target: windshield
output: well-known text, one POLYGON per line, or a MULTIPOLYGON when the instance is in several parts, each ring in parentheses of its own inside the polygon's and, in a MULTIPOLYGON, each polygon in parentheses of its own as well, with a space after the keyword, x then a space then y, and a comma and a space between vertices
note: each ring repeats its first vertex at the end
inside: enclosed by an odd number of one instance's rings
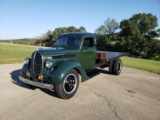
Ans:
POLYGON ((81 43, 81 41, 80 37, 74 35, 72 36, 62 36, 58 37, 56 45, 58 47, 66 47, 75 48, 79 48, 81 43))

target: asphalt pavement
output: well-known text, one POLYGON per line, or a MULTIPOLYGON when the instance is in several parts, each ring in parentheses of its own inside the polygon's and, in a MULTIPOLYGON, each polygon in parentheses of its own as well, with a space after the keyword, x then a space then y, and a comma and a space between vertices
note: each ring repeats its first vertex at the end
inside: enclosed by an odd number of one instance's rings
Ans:
POLYGON ((8 64, 4 65, 0 65, 0 120, 160 120, 160 75, 144 71, 126 67, 124 67, 120 76, 110 75, 107 71, 107 69, 99 70, 100 74, 99 74, 87 81, 81 83, 76 94, 73 98, 66 100, 58 98, 54 91, 36 88, 37 89, 32 89, 18 79, 19 74, 22 64, 8 64))

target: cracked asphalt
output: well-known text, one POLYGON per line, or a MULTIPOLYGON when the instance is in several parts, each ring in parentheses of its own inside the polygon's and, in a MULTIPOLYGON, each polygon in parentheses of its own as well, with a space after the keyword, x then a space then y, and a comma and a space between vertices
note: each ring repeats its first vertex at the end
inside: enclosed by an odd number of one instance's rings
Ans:
POLYGON ((59 99, 53 91, 38 88, 34 89, 29 88, 23 82, 19 81, 18 77, 19 73, 19 69, 21 68, 22 64, 7 64, 5 65, 0 65, 0 120, 63 120, 124 120, 160 120, 160 75, 144 71, 126 67, 124 67, 120 76, 116 76, 108 74, 107 69, 99 70, 100 74, 85 82, 81 83, 77 92, 75 96, 68 100, 59 99))

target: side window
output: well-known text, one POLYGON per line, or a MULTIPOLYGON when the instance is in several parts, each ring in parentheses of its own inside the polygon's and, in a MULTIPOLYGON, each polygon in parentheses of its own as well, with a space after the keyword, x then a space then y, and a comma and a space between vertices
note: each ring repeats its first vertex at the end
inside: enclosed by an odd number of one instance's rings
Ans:
POLYGON ((94 47, 94 39, 92 38, 85 38, 83 43, 83 47, 87 48, 90 47, 94 47))

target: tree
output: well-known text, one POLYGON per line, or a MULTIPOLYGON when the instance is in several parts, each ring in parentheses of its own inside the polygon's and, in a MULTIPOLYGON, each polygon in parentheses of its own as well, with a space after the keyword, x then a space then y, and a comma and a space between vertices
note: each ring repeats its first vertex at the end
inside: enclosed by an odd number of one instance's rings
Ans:
POLYGON ((134 15, 129 19, 128 19, 121 21, 120 26, 121 30, 120 33, 121 39, 118 44, 122 43, 124 47, 125 45, 124 50, 131 53, 132 55, 141 56, 145 58, 151 58, 156 55, 157 50, 154 48, 156 48, 156 44, 153 38, 157 36, 158 35, 155 29, 157 26, 157 17, 152 15, 153 14, 148 14, 142 13, 144 14, 139 13, 134 15))
POLYGON ((86 32, 86 29, 82 26, 77 30, 80 32, 86 32))
POLYGON ((68 31, 66 32, 78 32, 78 29, 73 26, 69 26, 67 29, 68 31))
POLYGON ((105 35, 98 34, 94 34, 96 35, 97 42, 97 46, 96 44, 98 50, 106 50, 107 39, 105 35))
POLYGON ((160 28, 156 30, 156 31, 158 35, 159 38, 160 36, 160 28))
POLYGON ((101 35, 105 35, 106 33, 106 29, 104 25, 102 25, 96 29, 95 32, 96 33, 101 35))
POLYGON ((114 33, 115 35, 115 32, 119 27, 118 21, 117 23, 115 20, 116 19, 112 19, 108 18, 108 19, 104 21, 104 24, 97 28, 95 31, 97 34, 102 34, 103 35, 107 34, 108 36, 109 41, 114 33))

